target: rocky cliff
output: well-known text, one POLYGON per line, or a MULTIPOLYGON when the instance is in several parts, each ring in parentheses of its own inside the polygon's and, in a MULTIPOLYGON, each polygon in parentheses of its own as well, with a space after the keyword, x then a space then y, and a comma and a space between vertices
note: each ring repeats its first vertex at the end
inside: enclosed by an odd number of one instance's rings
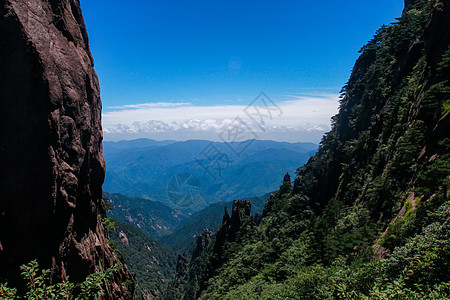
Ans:
MULTIPOLYGON (((15 281, 21 265, 36 258, 44 268, 51 268, 53 281, 69 276, 71 281, 82 281, 89 273, 101 270, 119 262, 106 241, 101 219, 105 212, 102 202, 102 190, 105 168, 102 150, 101 105, 98 79, 93 67, 94 63, 90 52, 87 33, 78 0, 0 0, 0 7, 0 164, 0 189, 2 196, 0 203, 0 250, 1 280, 15 281)), ((131 277, 126 269, 116 276, 113 290, 108 291, 107 298, 122 298, 131 293, 121 283, 131 277)))

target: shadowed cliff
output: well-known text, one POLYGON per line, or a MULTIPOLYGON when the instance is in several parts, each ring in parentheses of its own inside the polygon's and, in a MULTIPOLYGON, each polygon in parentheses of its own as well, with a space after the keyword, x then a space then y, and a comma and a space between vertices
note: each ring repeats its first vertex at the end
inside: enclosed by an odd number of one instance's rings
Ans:
MULTIPOLYGON (((118 260, 106 240, 101 218, 105 211, 102 201, 102 189, 105 167, 102 150, 101 105, 98 79, 94 69, 86 30, 78 0, 1 0, 0 5, 0 129, 0 188, 2 195, 0 202, 0 264, 2 268, 0 279, 14 283, 21 265, 35 259, 45 268, 51 268, 53 281, 69 276, 71 281, 82 281, 88 274, 116 264, 118 260)), ((127 294, 126 288, 121 283, 131 277, 126 269, 115 275, 113 289, 107 292, 107 298, 124 298, 127 294)))

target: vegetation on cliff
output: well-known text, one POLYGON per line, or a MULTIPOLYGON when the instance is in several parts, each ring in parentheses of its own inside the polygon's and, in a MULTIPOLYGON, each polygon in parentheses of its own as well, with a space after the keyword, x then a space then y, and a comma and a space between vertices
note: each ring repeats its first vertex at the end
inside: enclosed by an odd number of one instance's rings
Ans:
MULTIPOLYGON (((449 103, 450 99, 450 17, 448 1, 418 0, 410 3, 397 23, 379 28, 371 41, 362 49, 349 80, 342 91, 339 113, 332 119, 332 130, 324 136, 317 154, 298 170, 292 188, 286 176, 279 190, 267 200, 260 226, 257 219, 247 216, 218 244, 220 233, 228 226, 226 213, 221 231, 217 234, 214 249, 203 264, 195 284, 198 298, 206 299, 442 299, 450 297, 450 204, 448 198, 448 186, 450 179, 449 103)), ((185 289, 192 289, 191 281, 185 289)))
POLYGON ((167 282, 173 278, 175 274, 176 261, 176 254, 169 248, 143 233, 139 228, 127 223, 117 222, 114 230, 110 235, 111 240, 122 256, 122 260, 135 275, 136 287, 136 295, 140 300, 144 295, 148 298, 153 298, 158 297, 166 290, 167 282))
MULTIPOLYGON (((51 284, 50 275, 51 271, 49 269, 41 270, 38 262, 35 260, 20 267, 23 280, 26 282, 26 291, 20 292, 15 288, 9 287, 7 283, 0 283, 0 299, 6 299, 10 300, 21 299, 31 299, 35 300, 44 299, 67 299, 69 300, 98 299, 106 295, 105 291, 113 289, 112 284, 112 278, 123 266, 117 265, 100 272, 89 274, 84 281, 75 284, 66 279, 59 283, 51 284)), ((121 297, 133 298, 131 293, 127 295, 121 295, 121 297)))

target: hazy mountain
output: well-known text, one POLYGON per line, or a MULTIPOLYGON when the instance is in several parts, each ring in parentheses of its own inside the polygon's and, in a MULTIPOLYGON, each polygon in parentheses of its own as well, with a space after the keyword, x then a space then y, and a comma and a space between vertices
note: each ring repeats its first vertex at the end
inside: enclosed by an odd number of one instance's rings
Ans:
POLYGON ((152 140, 141 139, 136 141, 105 142, 104 149, 107 168, 104 190, 131 196, 157 200, 179 209, 194 212, 212 203, 220 201, 230 201, 234 199, 261 195, 276 189, 279 184, 279 179, 287 172, 293 174, 298 166, 306 162, 311 155, 316 151, 317 145, 310 143, 291 143, 253 140, 242 143, 223 143, 200 140, 192 140, 180 142, 168 141, 159 142, 152 140))
POLYGON ((130 151, 138 149, 140 150, 145 149, 149 149, 156 148, 177 142, 172 140, 156 141, 157 140, 150 139, 140 138, 142 139, 128 140, 122 140, 117 142, 111 141, 104 141, 103 146, 104 156, 109 158, 107 160, 115 155, 120 153, 125 150, 130 151))

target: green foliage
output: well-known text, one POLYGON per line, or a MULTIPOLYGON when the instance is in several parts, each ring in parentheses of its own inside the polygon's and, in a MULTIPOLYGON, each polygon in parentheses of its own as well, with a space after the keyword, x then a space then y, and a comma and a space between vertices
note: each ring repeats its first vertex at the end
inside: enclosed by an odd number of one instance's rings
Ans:
MULTIPOLYGON (((231 212, 232 205, 232 201, 228 202, 222 202, 214 203, 186 218, 175 230, 172 234, 164 236, 159 240, 171 247, 175 252, 185 252, 189 254, 192 250, 195 244, 196 238, 198 233, 203 231, 207 228, 212 231, 218 230, 221 224, 225 205, 231 212)), ((241 199, 243 200, 250 201, 252 205, 251 209, 252 213, 261 213, 264 207, 264 204, 270 194, 265 194, 265 195, 241 199)))
POLYGON ((450 218, 450 202, 445 202, 433 215, 434 222, 426 227, 421 234, 415 236, 404 245, 395 249, 391 256, 385 262, 385 273, 388 279, 390 278, 401 277, 406 286, 412 289, 415 284, 420 284, 424 287, 429 288, 436 284, 443 282, 450 282, 450 224, 448 221, 450 218))
POLYGON ((343 88, 338 115, 332 118, 333 129, 324 136, 317 154, 298 170, 291 192, 287 179, 266 203, 261 224, 257 226, 242 226, 236 240, 224 245, 220 263, 209 271, 205 286, 200 291, 200 299, 448 299, 450 290, 450 235, 448 186, 450 182, 450 140, 448 136, 448 116, 444 117, 449 105, 450 93, 450 49, 444 53, 441 62, 425 46, 431 33, 424 33, 436 0, 418 0, 406 10, 398 22, 381 28, 363 49, 347 85, 343 88))
POLYGON ((139 298, 144 295, 155 295, 162 294, 166 289, 167 282, 175 276, 176 256, 171 249, 157 241, 146 235, 139 229, 130 224, 117 222, 116 227, 110 237, 123 257, 123 260, 131 271, 135 273, 136 287, 136 294, 139 298))
POLYGON ((23 294, 19 294, 15 288, 8 287, 7 284, 0 284, 0 299, 29 299, 33 300, 48 299, 74 299, 78 300, 97 299, 104 294, 104 287, 114 274, 119 271, 122 267, 117 265, 110 268, 104 271, 91 274, 82 282, 77 284, 72 283, 66 280, 60 283, 53 284, 49 284, 50 278, 50 270, 40 270, 38 262, 35 260, 25 265, 21 266, 21 274, 26 282, 27 291, 23 294))
MULTIPOLYGON (((106 214, 104 214, 101 219, 105 234, 107 238, 108 238, 110 234, 114 231, 115 225, 115 221, 117 221, 113 218, 109 218, 106 214)), ((104 207, 106 212, 110 211, 114 208, 113 207, 112 203, 104 196, 102 198, 102 204, 104 207)), ((109 240, 108 241, 113 247, 113 243, 109 240)))
POLYGON ((286 173, 282 182, 282 184, 279 189, 279 191, 280 195, 289 194, 291 193, 292 189, 291 177, 290 177, 289 173, 286 173))
POLYGON ((10 288, 7 283, 0 283, 0 299, 16 299, 17 289, 15 288, 10 288))
POLYGON ((107 218, 102 218, 102 224, 104 228, 106 236, 109 236, 113 231, 116 225, 115 224, 115 219, 105 217, 107 218))
POLYGON ((382 263, 382 276, 379 277, 372 290, 370 295, 377 299, 448 299, 450 294, 450 225, 448 221, 450 217, 450 202, 445 202, 433 215, 434 222, 424 228, 423 232, 408 240, 406 244, 400 247, 396 248, 390 257, 382 263))
POLYGON ((119 194, 112 194, 104 192, 104 194, 108 199, 108 201, 114 208, 107 213, 108 217, 115 219, 120 222, 125 222, 130 223, 140 228, 145 233, 150 236, 157 238, 163 235, 171 233, 173 229, 183 221, 186 217, 186 215, 175 209, 173 209, 160 202, 139 198, 132 198, 119 194))

